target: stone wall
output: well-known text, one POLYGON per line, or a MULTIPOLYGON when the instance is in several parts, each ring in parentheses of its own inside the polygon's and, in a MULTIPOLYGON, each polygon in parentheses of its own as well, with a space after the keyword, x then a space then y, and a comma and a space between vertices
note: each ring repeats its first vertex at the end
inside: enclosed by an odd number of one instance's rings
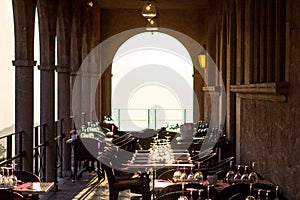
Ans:
POLYGON ((272 182, 281 186, 283 192, 288 199, 295 200, 300 199, 300 193, 299 189, 300 185, 300 136, 299 132, 300 126, 300 92, 299 88, 300 84, 300 56, 299 52, 300 48, 300 22, 299 24, 300 15, 297 11, 300 7, 299 1, 287 1, 288 19, 288 32, 290 32, 287 36, 291 42, 287 44, 288 59, 287 67, 289 72, 287 78, 290 85, 287 102, 283 103, 278 103, 265 101, 249 100, 242 100, 241 105, 241 163, 247 163, 251 160, 257 161, 257 169, 264 177, 272 182))
MULTIPOLYGON (((233 124, 236 132, 227 132, 233 143, 236 143, 236 151, 237 163, 248 164, 252 161, 257 161, 257 171, 266 179, 279 185, 284 195, 291 200, 300 200, 300 136, 299 132, 300 126, 300 87, 300 15, 298 11, 300 7, 300 1, 295 0, 279 1, 224 0, 222 7, 216 8, 215 13, 217 17, 216 44, 210 41, 208 49, 215 53, 215 60, 219 68, 226 67, 227 75, 230 74, 230 81, 226 81, 227 97, 231 96, 227 101, 227 118, 236 119, 233 124), (289 83, 289 90, 283 94, 273 89, 283 82, 289 83), (267 84, 274 84, 266 90, 262 91, 267 84), (226 43, 218 44, 226 35, 226 43), (285 53, 285 58, 281 61, 278 57, 285 53), (225 59, 220 57, 220 53, 226 55, 225 59), (235 78, 235 83, 232 82, 231 78, 235 78), (228 23, 227 28, 223 23, 228 23)), ((226 130, 234 130, 231 123, 227 123, 226 130)), ((209 32, 213 32, 214 27, 208 26, 209 32)), ((207 101, 204 108, 209 106, 211 102, 207 101)), ((209 108, 205 113, 210 114, 209 108)), ((211 2, 212 7, 217 4, 211 2)))

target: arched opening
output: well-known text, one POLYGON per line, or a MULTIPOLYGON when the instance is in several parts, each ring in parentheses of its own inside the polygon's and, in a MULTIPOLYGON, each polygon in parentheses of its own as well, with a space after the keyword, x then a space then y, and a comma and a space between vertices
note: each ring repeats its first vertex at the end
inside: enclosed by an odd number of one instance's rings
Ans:
POLYGON ((115 54, 112 65, 112 79, 111 112, 113 118, 122 130, 142 130, 147 128, 156 129, 166 126, 173 126, 187 122, 193 122, 193 76, 194 70, 192 60, 187 50, 182 43, 175 38, 167 34, 158 32, 153 33, 145 32, 136 35, 130 38, 121 45, 115 54))

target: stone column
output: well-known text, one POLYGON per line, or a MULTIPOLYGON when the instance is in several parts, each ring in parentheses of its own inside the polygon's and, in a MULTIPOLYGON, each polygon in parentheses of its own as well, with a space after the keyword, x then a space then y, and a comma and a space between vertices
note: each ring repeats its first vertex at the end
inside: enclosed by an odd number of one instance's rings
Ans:
MULTIPOLYGON (((70 59, 71 69, 71 114, 74 118, 73 117, 73 122, 74 124, 76 120, 80 120, 80 116, 76 116, 75 111, 74 113, 72 109, 81 110, 81 95, 76 95, 76 101, 74 102, 78 103, 73 107, 72 103, 73 95, 73 87, 75 82, 75 78, 77 81, 81 81, 80 75, 79 73, 77 74, 79 68, 80 68, 82 60, 82 48, 83 26, 83 5, 81 1, 82 0, 74 0, 72 3, 72 17, 71 38, 71 49, 70 53, 71 61, 70 59)), ((80 130, 80 127, 76 127, 77 129, 79 128, 80 130)), ((81 93, 81 91, 78 92, 81 93)))
POLYGON ((55 87, 54 72, 56 68, 55 63, 55 45, 56 23, 56 0, 50 1, 39 1, 38 4, 39 19, 40 41, 40 63, 41 63, 39 67, 41 76, 41 86, 40 84, 41 91, 40 93, 41 97, 40 114, 41 120, 41 124, 47 123, 47 130, 45 138, 44 138, 48 143, 46 154, 46 181, 55 181, 56 173, 56 147, 54 137, 55 139, 55 87))
POLYGON ((63 133, 65 133, 65 137, 62 141, 63 153, 62 158, 63 156, 62 171, 71 171, 71 146, 66 143, 66 139, 71 138, 69 133, 71 129, 70 112, 70 60, 71 35, 71 6, 69 1, 59 1, 58 12, 58 28, 57 32, 58 44, 57 46, 58 50, 58 65, 57 69, 58 75, 58 119, 63 121, 63 133))
POLYGON ((17 136, 15 148, 17 154, 19 151, 20 143, 22 143, 22 149, 26 151, 25 156, 19 161, 23 163, 23 168, 19 170, 33 171, 33 109, 34 111, 33 102, 33 67, 37 64, 34 60, 34 24, 35 16, 36 0, 29 1, 27 0, 13 0, 14 21, 15 39, 15 60, 12 64, 16 67, 15 72, 15 131, 19 131, 23 130, 25 132, 21 142, 17 136))

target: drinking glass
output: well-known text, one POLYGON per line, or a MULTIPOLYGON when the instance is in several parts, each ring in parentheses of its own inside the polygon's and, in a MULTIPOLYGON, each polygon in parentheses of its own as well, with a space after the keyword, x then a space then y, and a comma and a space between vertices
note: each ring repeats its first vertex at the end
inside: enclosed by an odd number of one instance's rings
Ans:
POLYGON ((179 161, 177 161, 177 170, 174 172, 173 177, 173 181, 175 182, 179 182, 180 180, 181 174, 182 174, 180 170, 179 171, 179 167, 178 164, 179 166, 179 161))
POLYGON ((198 168, 196 173, 194 175, 194 181, 199 183, 202 184, 203 180, 203 175, 201 171, 200 170, 200 162, 196 163, 198 164, 198 168))
POLYGON ((248 177, 250 182, 252 183, 256 183, 258 181, 258 177, 255 171, 255 162, 252 162, 252 167, 251 172, 248 177))
POLYGON ((193 167, 191 167, 191 170, 187 178, 187 181, 192 182, 194 181, 194 178, 193 167))
POLYGON ((6 167, 7 173, 7 184, 8 186, 12 186, 14 183, 14 182, 10 174, 10 170, 12 170, 12 167, 6 167))
POLYGON ((4 175, 3 170, 1 170, 0 179, 0 185, 2 185, 2 178, 4 175))
POLYGON ((15 166, 18 164, 10 164, 11 166, 11 173, 10 177, 13 182, 13 185, 17 185, 17 176, 14 175, 15 166))
POLYGON ((203 189, 199 189, 198 192, 198 199, 196 200, 202 200, 201 195, 201 194, 204 190, 203 189))
POLYGON ((214 185, 208 185, 207 188, 207 199, 205 200, 211 200, 209 196, 210 192, 210 187, 214 185))
POLYGON ((237 168, 237 172, 234 177, 234 182, 238 182, 237 183, 241 181, 240 167, 242 166, 238 165, 237 168))
POLYGON ((244 172, 242 176, 241 177, 241 182, 247 183, 249 181, 249 177, 247 173, 247 170, 248 166, 244 166, 244 172))
POLYGON ((180 181, 182 182, 186 182, 187 180, 187 175, 185 170, 185 166, 183 169, 183 172, 180 177, 180 181))
POLYGON ((186 190, 190 191, 190 199, 188 200, 194 200, 193 197, 193 191, 194 191, 198 190, 194 188, 189 188, 186 190))
POLYGON ((180 200, 188 200, 188 199, 184 194, 184 187, 185 183, 184 182, 180 183, 182 184, 182 195, 177 199, 180 200))
POLYGON ((246 196, 248 197, 244 200, 255 200, 255 198, 256 197, 252 196, 252 183, 250 183, 250 192, 249 196, 246 196))
POLYGON ((232 184, 233 183, 235 174, 233 170, 232 171, 232 167, 233 161, 230 161, 230 168, 226 175, 226 181, 230 184, 232 184))
POLYGON ((262 189, 258 189, 258 195, 257 200, 262 200, 260 196, 261 194, 262 189))
POLYGON ((1 184, 6 186, 8 182, 7 177, 5 174, 5 171, 6 167, 1 167, 3 175, 2 174, 1 181, 0 180, 1 184))
POLYGON ((270 190, 266 190, 266 195, 265 200, 269 200, 269 193, 272 191, 270 190))
POLYGON ((276 189, 276 198, 273 200, 279 200, 278 195, 279 190, 279 186, 277 184, 276 189))

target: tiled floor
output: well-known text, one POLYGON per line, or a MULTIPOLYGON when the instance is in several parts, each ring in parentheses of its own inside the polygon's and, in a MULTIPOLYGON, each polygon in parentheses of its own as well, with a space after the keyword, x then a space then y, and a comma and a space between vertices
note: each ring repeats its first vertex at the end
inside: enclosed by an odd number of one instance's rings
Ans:
MULTIPOLYGON (((108 184, 106 180, 102 181, 101 183, 97 183, 97 178, 96 174, 92 173, 85 172, 80 180, 73 182, 71 176, 67 175, 63 178, 59 180, 58 185, 58 191, 54 192, 54 191, 46 195, 40 195, 40 200, 109 200, 109 195, 108 184)), ((133 194, 128 191, 124 191, 119 193, 119 200, 141 200, 141 195, 133 194)))

